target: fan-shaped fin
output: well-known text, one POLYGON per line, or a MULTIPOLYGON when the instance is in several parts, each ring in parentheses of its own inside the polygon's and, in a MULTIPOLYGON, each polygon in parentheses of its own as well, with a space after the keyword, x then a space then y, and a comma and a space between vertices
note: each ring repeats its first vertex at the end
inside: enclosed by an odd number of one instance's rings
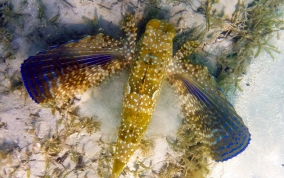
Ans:
POLYGON ((76 93, 82 93, 92 84, 97 85, 106 77, 123 68, 130 62, 131 56, 127 43, 122 43, 102 34, 99 34, 95 36, 89 36, 77 41, 74 41, 58 47, 54 47, 47 51, 38 53, 36 56, 32 56, 23 62, 21 69, 22 76, 26 89, 33 100, 38 103, 42 103, 56 99, 64 99, 72 97, 76 93))
POLYGON ((180 66, 180 70, 175 73, 170 75, 169 78, 170 82, 176 87, 183 101, 183 112, 191 128, 190 129, 197 135, 199 142, 210 148, 212 157, 217 161, 225 161, 237 155, 245 150, 250 141, 250 134, 247 127, 244 124, 241 117, 236 112, 231 104, 227 100, 218 86, 210 75, 205 67, 189 64, 180 60, 176 65, 180 66))
POLYGON ((38 103, 52 102, 56 99, 62 99, 71 98, 76 93, 82 93, 91 85, 98 85, 103 79, 117 71, 123 69, 128 64, 129 64, 133 56, 136 44, 136 28, 133 15, 128 14, 125 19, 122 26, 123 30, 126 34, 126 39, 118 41, 111 38, 105 35, 101 34, 94 36, 89 36, 77 41, 73 41, 61 46, 56 46, 47 51, 38 53, 36 56, 32 56, 25 60, 21 66, 21 72, 25 87, 33 100, 38 103))

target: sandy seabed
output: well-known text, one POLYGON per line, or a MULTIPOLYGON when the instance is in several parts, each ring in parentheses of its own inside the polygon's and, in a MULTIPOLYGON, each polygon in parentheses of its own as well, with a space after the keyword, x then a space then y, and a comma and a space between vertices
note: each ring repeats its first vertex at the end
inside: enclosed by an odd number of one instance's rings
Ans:
MULTIPOLYGON (((139 18, 143 16, 143 9, 147 4, 136 1, 119 1, 115 3, 111 1, 90 1, 86 0, 66 1, 51 0, 47 2, 43 1, 45 14, 42 20, 38 19, 39 0, 30 0, 23 5, 15 0, 10 2, 16 10, 22 13, 19 22, 9 21, 11 27, 15 28, 12 44, 15 49, 15 59, 1 61, 0 68, 0 82, 1 86, 0 105, 0 120, 2 124, 0 130, 0 149, 8 149, 14 147, 22 148, 29 147, 36 150, 40 145, 34 144, 33 130, 36 129, 38 138, 43 138, 51 132, 56 131, 56 122, 60 117, 57 112, 53 115, 50 109, 41 107, 29 98, 26 94, 24 87, 13 90, 11 79, 20 80, 20 66, 24 59, 41 51, 46 50, 55 39, 69 40, 70 36, 81 37, 85 35, 92 35, 100 31, 112 36, 116 36, 120 33, 117 29, 122 18, 122 14, 128 11, 124 3, 129 3, 139 18), (58 14, 60 14, 58 21, 60 27, 47 21, 58 14), (96 15, 99 20, 98 26, 86 22, 84 19, 93 19, 96 15), (72 29, 73 32, 63 33, 67 29, 72 29)), ((208 177, 216 178, 220 177, 225 178, 265 178, 270 177, 279 178, 284 175, 284 84, 283 76, 284 66, 284 49, 283 32, 280 32, 280 39, 274 38, 270 42, 279 48, 280 54, 275 54, 274 61, 266 52, 261 52, 259 56, 253 60, 240 84, 243 91, 238 91, 229 95, 229 99, 250 130, 252 141, 244 152, 233 159, 222 163, 212 163, 208 177)), ((89 160, 101 151, 100 141, 106 143, 115 141, 120 121, 120 116, 124 87, 129 71, 125 71, 104 82, 98 88, 91 88, 82 95, 75 105, 80 107, 79 112, 81 116, 97 118, 102 123, 100 131, 90 135, 84 132, 77 134, 71 135, 68 141, 77 144, 76 150, 84 154, 84 160, 89 160)), ((167 83, 164 83, 153 118, 145 135, 145 139, 154 139, 155 146, 151 155, 145 159, 139 150, 130 161, 130 167, 138 157, 146 163, 152 162, 158 170, 159 164, 166 158, 166 153, 171 151, 165 137, 173 136, 181 123, 180 104, 177 97, 167 83)), ((29 156, 29 164, 20 163, 24 158, 24 151, 13 156, 8 160, 1 159, 0 177, 5 177, 8 169, 9 164, 20 165, 12 177, 27 177, 27 170, 31 170, 31 177, 39 177, 45 169, 45 158, 39 154, 29 156)), ((204 22, 204 17, 195 14, 182 4, 167 3, 164 7, 170 15, 169 22, 179 26, 178 28, 204 22), (175 23, 181 15, 185 19, 182 24, 175 23)), ((234 10, 234 2, 225 8, 228 14, 234 10)), ((96 176, 93 172, 88 174, 89 177, 96 176)), ((71 172, 67 177, 76 177, 71 172)), ((83 173, 78 175, 83 178, 83 173)), ((0 54, 5 52, 0 50, 0 54)), ((61 150, 61 155, 65 152, 61 150)))

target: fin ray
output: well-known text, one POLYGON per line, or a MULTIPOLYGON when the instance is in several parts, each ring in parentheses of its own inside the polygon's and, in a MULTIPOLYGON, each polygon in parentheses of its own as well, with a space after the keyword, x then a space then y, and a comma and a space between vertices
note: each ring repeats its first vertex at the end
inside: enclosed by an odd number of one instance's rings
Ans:
POLYGON ((82 93, 92 84, 97 85, 106 77, 123 68, 128 65, 132 56, 128 55, 129 53, 128 49, 124 47, 122 42, 114 40, 107 36, 102 34, 99 34, 95 36, 89 36, 77 41, 74 41, 58 47, 53 47, 49 50, 39 53, 35 56, 32 56, 25 60, 21 66, 21 73, 26 89, 33 100, 38 103, 43 103, 57 99, 62 99, 71 98, 76 93, 82 93))
POLYGON ((182 97, 183 101, 183 111, 187 122, 189 122, 191 126, 191 130, 196 133, 201 143, 210 148, 212 157, 217 161, 225 161, 239 154, 246 148, 250 141, 250 134, 247 128, 244 124, 241 117, 236 112, 231 104, 227 100, 205 67, 189 64, 181 64, 186 62, 179 62, 183 67, 187 69, 187 72, 179 72, 169 75, 170 82, 175 85, 182 97), (188 71, 196 71, 191 74, 188 71), (204 79, 210 79, 207 81, 204 79))

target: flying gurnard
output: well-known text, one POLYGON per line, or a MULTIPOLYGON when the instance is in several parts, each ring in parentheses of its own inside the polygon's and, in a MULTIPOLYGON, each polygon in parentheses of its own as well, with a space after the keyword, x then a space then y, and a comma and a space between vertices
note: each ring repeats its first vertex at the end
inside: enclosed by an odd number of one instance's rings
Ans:
POLYGON ((225 97, 222 91, 217 85, 214 79, 209 73, 206 67, 192 64, 189 60, 183 59, 200 48, 198 42, 190 41, 186 43, 173 55, 173 39, 175 35, 175 28, 165 21, 154 19, 149 21, 144 34, 138 42, 136 42, 137 30, 133 16, 127 15, 122 26, 126 36, 124 39, 116 40, 101 33, 94 36, 88 36, 82 39, 49 49, 25 60, 21 66, 21 73, 24 84, 31 98, 37 103, 44 104, 53 103, 57 100, 66 100, 72 98, 76 94, 81 94, 90 87, 99 85, 102 81, 113 74, 130 66, 131 70, 125 89, 121 123, 116 144, 116 150, 113 159, 112 177, 118 177, 139 145, 154 111, 160 92, 162 82, 166 79, 175 89, 179 95, 182 103, 182 111, 186 121, 190 124, 190 129, 196 136, 201 143, 209 148, 212 158, 217 161, 225 161, 239 154, 246 148, 250 141, 250 133, 240 117, 225 97))

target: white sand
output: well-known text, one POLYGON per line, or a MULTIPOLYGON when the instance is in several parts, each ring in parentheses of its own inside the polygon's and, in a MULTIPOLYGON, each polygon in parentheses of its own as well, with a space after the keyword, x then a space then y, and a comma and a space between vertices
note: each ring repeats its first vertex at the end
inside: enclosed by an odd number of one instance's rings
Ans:
MULTIPOLYGON (((284 83, 283 75, 284 67, 284 44, 283 40, 284 32, 280 41, 275 39, 271 42, 283 53, 275 55, 275 60, 271 59, 267 53, 263 52, 252 62, 240 85, 244 91, 232 94, 230 98, 237 112, 241 116, 248 127, 252 136, 251 143, 243 153, 227 162, 212 164, 211 173, 208 177, 219 178, 249 178, 253 177, 262 178, 270 177, 277 178, 283 177, 284 173, 284 83)), ((93 116, 102 122, 101 131, 90 136, 84 133, 78 136, 71 136, 69 142, 78 143, 77 151, 85 151, 84 160, 90 159, 101 149, 97 143, 101 136, 105 142, 115 141, 120 119, 124 86, 127 76, 127 71, 113 77, 97 88, 90 88, 82 97, 79 103, 81 116, 93 116)), ((55 122, 59 118, 58 114, 53 116, 50 110, 34 103, 29 97, 25 98, 25 90, 17 90, 7 93, 2 93, 4 89, 2 86, 0 98, 0 121, 8 124, 6 129, 0 128, 0 147, 4 145, 17 145, 21 148, 28 146, 33 140, 33 135, 27 132, 35 126, 38 131, 38 136, 42 138, 51 130, 55 130, 55 122)), ((60 18, 58 23, 66 24, 66 28, 72 26, 83 23, 82 16, 93 18, 96 11, 99 18, 105 22, 100 24, 108 35, 115 29, 122 17, 120 12, 125 8, 121 7, 121 2, 112 4, 112 1, 95 1, 84 0, 68 1, 77 8, 72 8, 62 1, 51 0, 43 3, 46 7, 46 15, 49 19, 60 12, 60 18), (100 8, 98 4, 103 5, 108 8, 100 8), (107 9, 111 8, 116 10, 107 9)), ((159 167, 159 162, 165 159, 165 153, 170 150, 165 138, 167 136, 172 136, 178 128, 181 120, 179 101, 170 87, 165 83, 155 112, 146 134, 146 138, 155 139, 156 145, 153 155, 146 158, 146 163, 151 160, 159 167)), ((22 36, 34 30, 34 26, 38 27, 44 25, 36 19, 37 0, 30 0, 26 6, 22 9, 24 13, 28 13, 32 15, 21 19, 26 22, 22 32, 17 30, 12 44, 18 48, 16 55, 17 59, 8 61, 7 64, 0 63, 0 85, 10 87, 10 81, 7 77, 11 77, 16 71, 19 76, 20 65, 25 58, 48 48, 48 44, 41 37, 29 39, 22 36)), ((171 17, 169 21, 175 25, 181 14, 186 19, 177 25, 181 28, 200 23, 204 19, 202 15, 195 15, 183 4, 171 7, 173 3, 163 7, 171 9, 170 14, 174 14, 184 8, 189 10, 171 17)), ((42 175, 44 168, 44 158, 39 155, 33 155, 30 162, 31 172, 31 177, 42 175)), ((14 176, 25 177, 28 165, 20 164, 21 166, 14 176)), ((220 1, 227 6, 226 13, 230 14, 234 9, 234 3, 226 4, 225 1, 220 1)), ((129 164, 130 168, 137 156, 141 156, 139 150, 132 158, 129 164)), ((138 10, 142 9, 137 1, 130 1, 138 10)), ((9 170, 4 167, 0 169, 0 176, 6 177, 4 170, 9 170)), ((53 33, 60 29, 54 27, 48 30, 53 33)), ((22 157, 12 157, 14 163, 22 157)), ((80 26, 76 26, 81 35, 85 30, 80 30, 80 26)), ((15 8, 20 8, 14 0, 15 8)), ((88 176, 96 176, 92 171, 88 176)), ((69 177, 76 176, 70 173, 69 177)), ((36 149, 37 145, 32 146, 36 149)))

